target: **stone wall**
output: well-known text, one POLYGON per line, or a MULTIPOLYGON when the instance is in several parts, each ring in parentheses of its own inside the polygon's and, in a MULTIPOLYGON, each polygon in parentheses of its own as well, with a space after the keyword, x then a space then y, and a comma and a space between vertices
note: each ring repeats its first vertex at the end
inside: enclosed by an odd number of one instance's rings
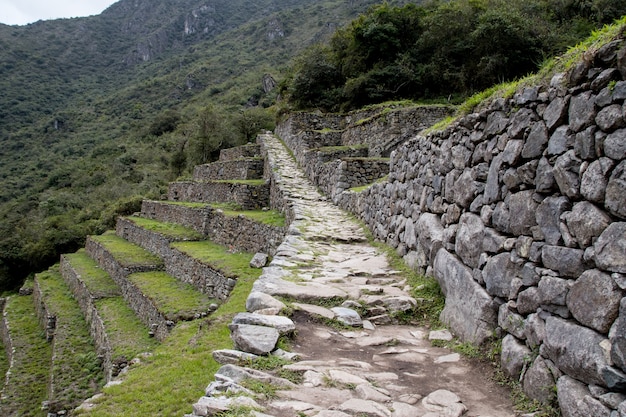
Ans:
POLYGON ((3 297, 0 300, 0 306, 2 314, 2 318, 0 321, 0 337, 5 350, 8 364, 8 368, 4 378, 3 388, 0 392, 2 396, 5 387, 9 385, 10 381, 11 373, 14 363, 14 358, 15 348, 11 334, 11 323, 9 323, 5 309, 6 307, 7 299, 3 297))
POLYGON ((65 281, 68 285, 81 310, 90 329, 90 334, 93 340, 97 355, 102 359, 102 364, 107 383, 119 373, 119 368, 113 364, 119 362, 119 358, 112 358, 112 351, 104 323, 98 312, 95 302, 101 297, 97 294, 92 294, 87 287, 79 275, 64 255, 61 255, 60 264, 60 270, 65 281))
POLYGON ((194 182, 186 181, 170 183, 168 190, 168 199, 172 201, 203 202, 226 202, 238 204, 245 210, 260 209, 269 205, 269 184, 257 185, 235 182, 194 182))
POLYGON ((87 252, 111 277, 120 287, 122 295, 129 305, 135 312, 138 318, 153 332, 154 336, 160 340, 164 340, 169 333, 172 323, 162 314, 158 310, 148 297, 143 294, 128 278, 132 273, 147 272, 157 270, 162 268, 162 266, 124 266, 119 263, 107 249, 88 236, 85 246, 87 252))
MULTIPOLYGON (((481 344, 495 335, 502 337, 502 365, 506 373, 521 380, 525 393, 541 401, 550 401, 556 391, 563 416, 604 415, 626 411, 626 217, 626 47, 620 39, 587 56, 568 73, 555 75, 549 85, 523 88, 510 99, 496 99, 487 108, 461 118, 444 131, 412 138, 391 154, 389 182, 374 185, 360 194, 345 192, 335 200, 362 218, 377 238, 395 247, 408 263, 438 279, 447 301, 441 317, 461 339, 481 344)), ((286 143, 298 136, 288 129, 281 130, 286 143)), ((354 135, 370 134, 365 127, 354 135)))
POLYGON ((202 207, 192 207, 188 205, 171 203, 158 201, 143 200, 141 210, 141 216, 147 218, 160 221, 179 224, 192 229, 199 233, 206 235, 207 231, 207 221, 210 217, 211 207, 207 205, 202 207))
POLYGON ((223 161, 228 160, 233 160, 245 158, 251 158, 260 156, 260 148, 258 144, 247 144, 247 145, 230 148, 221 150, 219 160, 223 161))
MULTIPOLYGON (((181 224, 194 229, 216 243, 231 247, 235 250, 255 253, 262 252, 273 255, 286 234, 286 228, 259 223, 243 215, 234 216, 226 214, 221 210, 207 206, 202 208, 183 206, 153 201, 144 201, 142 205, 142 216, 148 218, 166 222, 181 224)), ((139 236, 132 241, 137 244, 141 244, 143 237, 139 236)), ((121 223, 117 223, 118 235, 123 236, 120 229, 121 223)), ((142 233, 139 229, 138 233, 142 233)))
POLYGON ((43 295, 37 279, 35 279, 33 285, 33 298, 35 313, 39 321, 41 327, 44 331, 48 342, 53 342, 56 328, 56 320, 57 318, 55 313, 48 310, 48 307, 44 301, 44 297, 43 295))
POLYGON ((391 108, 374 112, 357 112, 347 115, 344 121, 345 125, 341 140, 342 144, 347 145, 366 143, 369 147, 369 157, 388 157, 393 150, 419 132, 441 120, 453 114, 453 108, 448 106, 418 106, 420 107, 395 109, 391 108))
POLYGON ((208 164, 194 166, 193 178, 197 181, 210 180, 237 180, 260 179, 263 175, 263 162, 261 158, 249 158, 234 160, 218 161, 208 164))
POLYGON ((189 284, 193 286, 199 291, 211 297, 221 300, 225 300, 233 289, 236 283, 236 277, 227 276, 220 271, 216 270, 212 266, 190 256, 175 247, 171 249, 171 254, 166 264, 166 272, 181 281, 189 284))

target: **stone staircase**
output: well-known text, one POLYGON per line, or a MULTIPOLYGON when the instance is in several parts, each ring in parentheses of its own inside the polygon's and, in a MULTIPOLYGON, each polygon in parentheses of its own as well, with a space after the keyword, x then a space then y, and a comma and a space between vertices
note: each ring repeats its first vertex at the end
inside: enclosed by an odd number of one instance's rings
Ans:
POLYGON ((237 282, 237 274, 222 264, 219 254, 236 252, 262 252, 274 254, 286 231, 284 216, 269 209, 269 186, 263 178, 264 164, 257 145, 247 145, 235 149, 225 150, 217 162, 196 167, 192 181, 170 184, 168 201, 143 201, 141 213, 118 219, 115 230, 87 238, 85 248, 75 253, 62 255, 60 263, 49 271, 39 274, 16 295, 3 300, 2 340, 9 362, 0 400, 0 416, 63 415, 99 390, 104 383, 113 381, 137 357, 150 354, 179 322, 207 317, 227 298, 237 282), (37 328, 46 330, 44 338, 37 328), (24 392, 30 393, 25 401, 24 392))

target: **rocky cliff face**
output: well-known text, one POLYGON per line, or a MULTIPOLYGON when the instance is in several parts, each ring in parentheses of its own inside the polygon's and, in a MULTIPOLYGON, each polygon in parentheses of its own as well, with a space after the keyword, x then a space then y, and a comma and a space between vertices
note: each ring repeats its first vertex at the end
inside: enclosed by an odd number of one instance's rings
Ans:
MULTIPOLYGON (((495 335, 502 337, 502 366, 511 377, 521 380, 526 394, 545 403, 553 400, 555 391, 563 416, 607 416, 626 412, 626 279, 626 43, 624 39, 617 39, 591 54, 566 74, 556 74, 548 86, 527 87, 510 99, 497 99, 485 110, 465 116, 444 131, 413 138, 392 152, 388 181, 374 185, 360 193, 340 190, 333 199, 362 218, 377 237, 395 247, 409 264, 436 277, 447 299, 441 318, 463 339, 481 344, 495 335)), ((286 137, 297 134, 285 123, 281 134, 286 137)))

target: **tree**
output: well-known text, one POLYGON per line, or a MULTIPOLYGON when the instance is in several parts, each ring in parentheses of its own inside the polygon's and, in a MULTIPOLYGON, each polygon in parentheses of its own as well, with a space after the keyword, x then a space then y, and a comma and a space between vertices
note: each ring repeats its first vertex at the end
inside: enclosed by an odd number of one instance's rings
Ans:
POLYGON ((253 108, 246 109, 240 112, 236 117, 234 121, 234 125, 238 130, 244 142, 249 142, 253 141, 258 133, 262 130, 273 130, 274 126, 274 121, 272 116, 268 110, 260 107, 251 107, 253 108))

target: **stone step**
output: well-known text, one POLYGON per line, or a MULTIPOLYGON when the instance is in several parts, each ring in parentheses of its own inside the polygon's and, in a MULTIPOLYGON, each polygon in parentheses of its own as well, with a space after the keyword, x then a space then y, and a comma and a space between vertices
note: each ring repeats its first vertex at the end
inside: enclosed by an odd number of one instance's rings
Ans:
POLYGON ((236 147, 224 149, 221 150, 219 160, 224 161, 246 158, 250 158, 259 157, 261 153, 259 144, 248 143, 248 144, 236 147))
POLYGON ((272 255, 286 234, 286 222, 283 215, 274 210, 241 210, 231 204, 213 204, 151 201, 143 201, 141 216, 147 219, 157 220, 161 222, 181 224, 202 234, 212 241, 225 246, 231 247, 235 250, 250 252, 263 252, 272 255))
POLYGON ((90 334, 89 327, 76 300, 60 274, 59 266, 55 265, 47 271, 37 274, 34 281, 34 292, 35 310, 52 348, 52 360, 48 390, 48 411, 53 414, 63 410, 70 410, 78 406, 83 399, 93 396, 103 384, 104 376, 100 361, 90 334))
POLYGON ((202 203, 234 203, 246 210, 255 209, 259 209, 269 206, 269 202, 270 190, 269 183, 263 180, 240 180, 236 181, 190 181, 174 182, 169 184, 168 193, 168 199, 172 201, 182 201, 202 203))
POLYGON ((368 145, 353 145, 351 146, 330 146, 310 149, 305 152, 305 161, 315 163, 322 164, 333 160, 352 157, 356 157, 363 158, 368 157, 368 145))
POLYGON ((208 164, 198 165, 194 167, 193 178, 196 181, 223 180, 251 180, 263 178, 264 160, 258 156, 253 158, 247 158, 212 162, 208 164))
POLYGON ((142 248, 125 240, 110 231, 102 235, 88 237, 85 246, 87 252, 111 277, 120 287, 122 295, 130 307, 134 310, 141 322, 150 328, 151 334, 162 340, 168 335, 174 323, 166 317, 164 313, 160 311, 158 303, 137 286, 130 275, 162 271, 166 268, 162 259, 142 248))
MULTIPOLYGON (((4 387, 1 393, 0 410, 0 415, 8 417, 15 417, 33 415, 40 412, 43 402, 47 400, 47 392, 52 360, 52 347, 43 336, 34 308, 33 294, 28 295, 13 295, 6 298, 0 327, 0 331, 10 364, 6 374, 4 387)), ((32 282, 26 284, 32 288, 32 282)))
POLYGON ((194 230, 178 224, 174 223, 158 221, 146 218, 132 216, 130 217, 118 217, 116 224, 116 235, 131 243, 139 246, 162 259, 167 259, 171 252, 170 243, 177 241, 200 240, 204 238, 202 234, 194 230))
POLYGON ((62 255, 61 259, 60 268, 63 278, 71 290, 74 297, 77 301, 90 328, 90 332, 98 355, 102 360, 102 364, 107 382, 117 375, 122 368, 126 366, 131 359, 144 352, 150 352, 158 345, 157 341, 149 336, 149 330, 138 318, 121 295, 121 289, 103 269, 87 254, 85 250, 82 249, 75 253, 62 255))

